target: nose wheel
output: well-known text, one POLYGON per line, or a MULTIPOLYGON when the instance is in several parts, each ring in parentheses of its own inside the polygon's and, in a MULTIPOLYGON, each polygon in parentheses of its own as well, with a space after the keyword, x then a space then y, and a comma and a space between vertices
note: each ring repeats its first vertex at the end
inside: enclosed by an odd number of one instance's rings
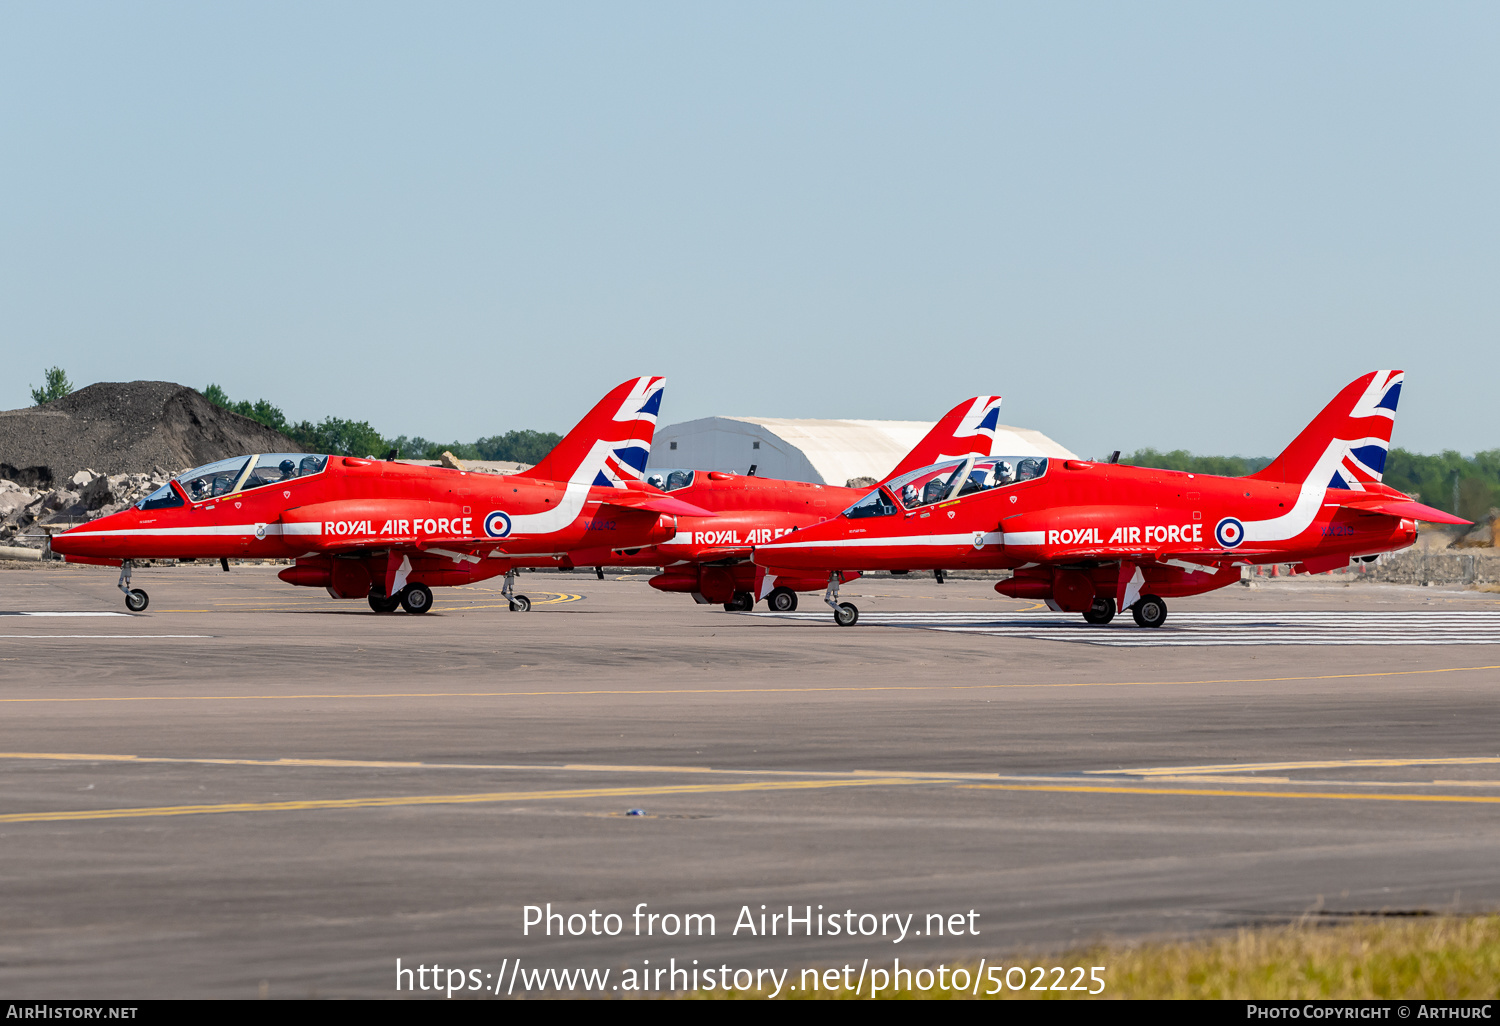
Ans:
POLYGON ((855 625, 858 620, 859 611, 854 604, 845 602, 841 604, 838 600, 838 594, 841 577, 840 571, 830 572, 828 587, 823 600, 833 609, 835 623, 840 626, 846 627, 855 625))
POLYGON ((514 581, 518 574, 518 570, 512 569, 506 573, 502 588, 502 595, 507 601, 509 610, 513 612, 528 612, 531 608, 531 602, 527 596, 514 594, 514 581))
POLYGON ((123 560, 121 566, 121 574, 117 585, 124 594, 126 607, 130 612, 137 613, 144 611, 149 606, 149 595, 143 590, 130 588, 132 565, 130 560, 123 560))

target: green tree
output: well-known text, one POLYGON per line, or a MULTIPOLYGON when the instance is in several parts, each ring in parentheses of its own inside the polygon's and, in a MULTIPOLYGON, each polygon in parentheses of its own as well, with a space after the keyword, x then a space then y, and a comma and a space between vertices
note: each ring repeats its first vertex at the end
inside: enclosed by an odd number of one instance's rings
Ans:
POLYGON ((284 434, 288 432, 288 423, 282 410, 263 398, 252 403, 248 400, 232 401, 222 387, 211 382, 202 393, 205 398, 216 405, 246 417, 284 434))
POLYGON ((290 427, 287 434, 309 451, 347 456, 381 456, 392 447, 369 423, 329 417, 316 425, 304 420, 290 427))
POLYGON ((513 430, 503 435, 480 438, 475 444, 480 460, 509 461, 533 464, 539 463, 561 440, 561 436, 555 433, 526 430, 513 430))
POLYGON ((71 393, 74 389, 65 372, 59 367, 53 366, 44 372, 45 383, 41 388, 33 387, 30 391, 35 405, 42 405, 63 397, 71 393))
POLYGON ((1185 450, 1175 450, 1164 453, 1152 448, 1145 448, 1120 458, 1122 464, 1232 477, 1245 476, 1264 468, 1272 462, 1270 457, 1247 458, 1238 456, 1196 456, 1185 450))

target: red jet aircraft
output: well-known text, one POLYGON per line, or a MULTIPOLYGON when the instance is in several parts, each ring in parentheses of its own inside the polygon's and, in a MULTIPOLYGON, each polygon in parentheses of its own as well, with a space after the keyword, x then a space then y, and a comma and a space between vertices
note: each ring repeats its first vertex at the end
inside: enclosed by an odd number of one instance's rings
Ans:
MULTIPOLYGON (((719 472, 652 469, 646 479, 672 495, 716 514, 712 520, 680 516, 675 537, 638 550, 603 549, 574 552, 563 558, 567 565, 624 566, 661 566, 664 571, 648 582, 660 591, 689 593, 700 603, 721 603, 728 611, 748 611, 762 597, 772 610, 789 611, 797 608, 797 592, 824 590, 827 574, 784 574, 764 583, 759 597, 755 593, 756 568, 750 561, 752 547, 777 539, 827 519, 862 495, 866 490, 719 472)), ((975 454, 989 456, 993 448, 1001 399, 997 395, 971 398, 949 411, 888 476, 895 476, 937 461, 975 454)), ((840 578, 845 584, 859 575, 851 571, 840 578)))
POLYGON ((778 574, 829 574, 826 598, 839 625, 854 625, 859 610, 836 599, 845 569, 983 568, 1015 571, 995 589, 1008 596, 1044 600, 1054 610, 1081 612, 1089 623, 1107 624, 1119 609, 1130 609, 1138 626, 1159 627, 1167 616, 1165 597, 1196 595, 1238 581, 1242 565, 1291 562, 1298 572, 1323 572, 1409 546, 1417 539, 1416 521, 1461 524, 1469 522, 1419 503, 1381 482, 1404 374, 1385 369, 1364 376, 1347 386, 1271 465, 1245 478, 1231 478, 1085 461, 991 457, 948 461, 894 477, 838 516, 789 538, 756 545, 754 557, 765 579, 778 574))
POLYGON ((677 536, 677 516, 709 517, 713 514, 642 482, 663 393, 664 378, 645 377, 624 382, 608 394, 540 464, 521 474, 500 476, 372 459, 291 453, 243 455, 185 472, 131 508, 54 536, 50 547, 69 561, 122 566, 120 584, 130 611, 144 611, 149 601, 145 591, 130 588, 131 560, 153 558, 295 558, 279 576, 290 584, 326 588, 333 598, 366 598, 374 611, 425 613, 432 605, 432 587, 465 585, 506 573, 504 592, 513 609, 529 609, 529 599, 513 594, 514 568, 582 549, 643 547, 677 536))

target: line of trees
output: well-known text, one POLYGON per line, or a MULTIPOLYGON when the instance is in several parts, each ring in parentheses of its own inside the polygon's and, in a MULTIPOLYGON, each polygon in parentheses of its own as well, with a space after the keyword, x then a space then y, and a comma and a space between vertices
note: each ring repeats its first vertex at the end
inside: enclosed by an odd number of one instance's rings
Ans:
MULTIPOLYGON (((1389 451, 1383 477, 1383 482, 1427 504, 1470 520, 1479 521, 1489 516, 1492 508, 1500 507, 1500 449, 1482 451, 1466 457, 1453 449, 1429 456, 1397 448, 1389 451)), ((1272 463, 1272 457, 1198 456, 1183 450, 1164 452, 1146 447, 1121 458, 1120 462, 1133 465, 1223 476, 1243 476, 1257 471, 1272 463)))
POLYGON ((433 442, 419 436, 385 437, 367 422, 328 417, 317 423, 306 420, 290 423, 281 409, 265 399, 233 401, 221 386, 211 383, 201 393, 211 402, 283 433, 310 451, 353 456, 382 455, 394 449, 400 457, 412 459, 438 459, 445 450, 462 459, 510 461, 532 464, 539 462, 562 439, 557 433, 517 430, 481 438, 473 442, 433 442))

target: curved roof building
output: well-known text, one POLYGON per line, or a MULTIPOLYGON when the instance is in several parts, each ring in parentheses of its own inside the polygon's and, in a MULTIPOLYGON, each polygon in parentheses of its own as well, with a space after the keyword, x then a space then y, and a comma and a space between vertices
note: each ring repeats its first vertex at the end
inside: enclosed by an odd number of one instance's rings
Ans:
MULTIPOLYGON (((711 417, 657 428, 653 443, 649 467, 725 471, 746 474, 753 465, 758 476, 844 486, 852 478, 884 478, 931 429, 935 422, 724 417, 711 417)), ((996 454, 1078 458, 1071 452, 1036 430, 1000 425, 996 428, 996 454)))

